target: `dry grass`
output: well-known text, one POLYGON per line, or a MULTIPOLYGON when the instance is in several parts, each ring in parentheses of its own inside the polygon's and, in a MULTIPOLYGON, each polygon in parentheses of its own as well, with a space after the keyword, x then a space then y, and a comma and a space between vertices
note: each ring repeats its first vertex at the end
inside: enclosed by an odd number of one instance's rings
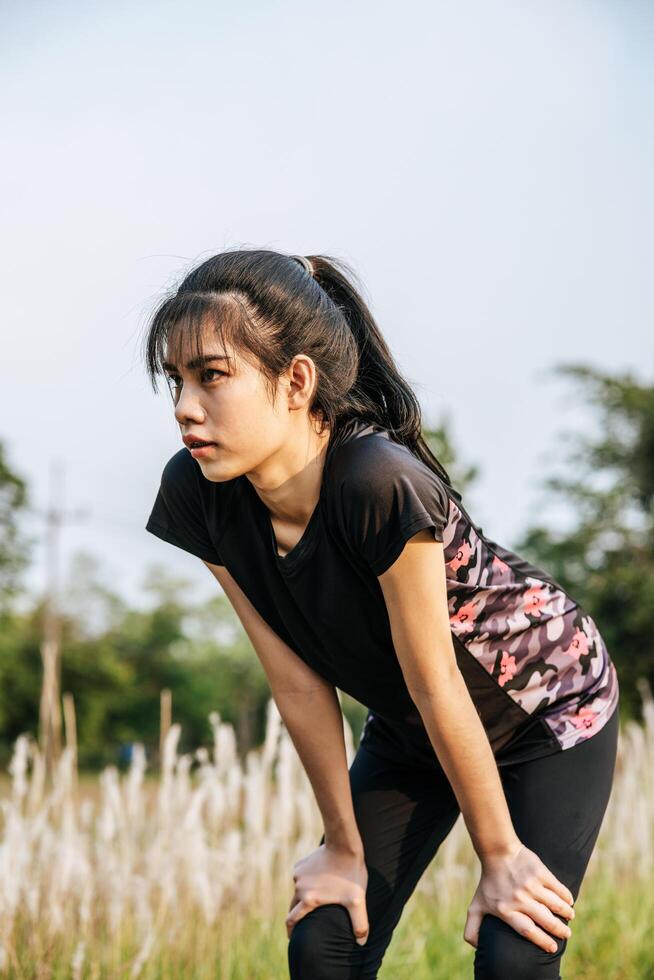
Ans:
MULTIPOLYGON (((246 980, 287 976, 284 919, 292 891, 290 868, 296 859, 316 847, 323 830, 311 788, 273 701, 269 703, 266 742, 239 764, 233 729, 212 714, 213 747, 178 756, 179 725, 167 731, 161 777, 145 781, 146 760, 142 747, 137 747, 130 770, 123 775, 109 766, 92 785, 77 782, 73 753, 64 750, 52 789, 46 786, 42 757, 30 737, 18 738, 1 799, 0 880, 0 976, 34 978, 224 978, 246 980)), ((614 788, 584 884, 579 911, 583 917, 585 896, 594 907, 586 929, 573 931, 565 962, 575 979, 654 977, 654 959, 647 930, 652 910, 650 893, 654 859, 654 700, 646 693, 644 726, 629 722, 620 731, 614 788)), ((461 940, 466 908, 477 882, 478 862, 460 817, 411 899, 379 975, 401 979, 468 977, 473 950, 461 940)), ((353 737, 346 723, 348 757, 354 757, 353 737)))

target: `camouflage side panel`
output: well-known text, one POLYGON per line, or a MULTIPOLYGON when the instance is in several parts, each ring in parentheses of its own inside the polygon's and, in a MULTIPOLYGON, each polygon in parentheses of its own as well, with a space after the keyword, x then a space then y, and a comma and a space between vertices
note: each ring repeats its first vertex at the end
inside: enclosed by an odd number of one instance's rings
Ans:
POLYGON ((617 707, 619 692, 617 672, 595 623, 552 577, 489 539, 472 522, 461 503, 460 494, 454 490, 443 541, 445 556, 451 631, 496 682, 523 710, 544 720, 564 750, 599 732, 617 707))

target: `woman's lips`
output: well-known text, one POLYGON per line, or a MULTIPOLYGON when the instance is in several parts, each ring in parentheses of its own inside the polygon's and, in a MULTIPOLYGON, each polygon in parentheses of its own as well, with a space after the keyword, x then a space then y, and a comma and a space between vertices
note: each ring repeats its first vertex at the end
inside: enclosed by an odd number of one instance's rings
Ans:
POLYGON ((218 447, 215 443, 209 443, 204 445, 193 448, 190 449, 191 455, 195 458, 200 458, 206 455, 209 455, 211 451, 218 447))

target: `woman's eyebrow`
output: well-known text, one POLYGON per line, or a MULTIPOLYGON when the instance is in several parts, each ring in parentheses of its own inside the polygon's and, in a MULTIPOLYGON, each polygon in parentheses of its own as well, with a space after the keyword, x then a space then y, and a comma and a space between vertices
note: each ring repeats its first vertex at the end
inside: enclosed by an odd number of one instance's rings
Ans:
MULTIPOLYGON (((191 360, 186 365, 186 370, 192 370, 199 368, 212 361, 219 360, 224 360, 228 361, 231 359, 226 355, 213 354, 215 355, 202 355, 191 360)), ((163 362, 163 368, 168 371, 173 371, 177 370, 176 366, 169 362, 163 362)))

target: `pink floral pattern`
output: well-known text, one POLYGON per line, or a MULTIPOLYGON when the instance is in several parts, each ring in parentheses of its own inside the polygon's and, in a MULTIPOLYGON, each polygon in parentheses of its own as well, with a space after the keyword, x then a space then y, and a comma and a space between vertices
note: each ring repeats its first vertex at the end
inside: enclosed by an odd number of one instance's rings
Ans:
POLYGON ((537 713, 550 728, 562 748, 568 748, 595 734, 610 719, 619 699, 617 672, 594 620, 545 572, 526 562, 520 556, 488 540, 451 496, 449 516, 443 537, 451 628, 454 634, 511 698, 530 714, 537 713))

